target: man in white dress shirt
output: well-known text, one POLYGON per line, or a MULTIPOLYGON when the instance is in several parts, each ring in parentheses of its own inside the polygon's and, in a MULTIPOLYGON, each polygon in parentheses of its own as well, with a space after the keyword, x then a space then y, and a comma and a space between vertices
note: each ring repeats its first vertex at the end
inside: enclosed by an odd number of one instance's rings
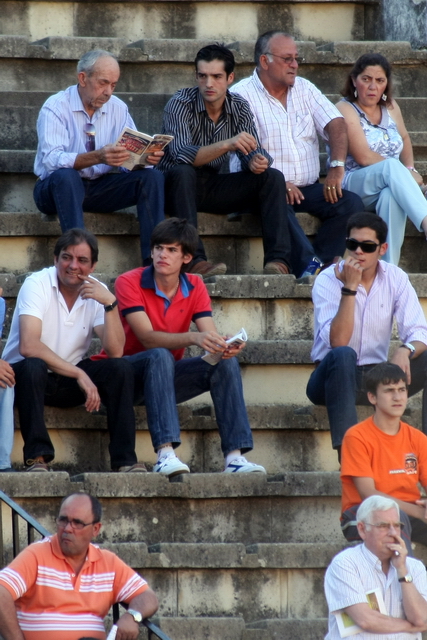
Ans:
MULTIPOLYGON (((242 80, 232 87, 231 91, 242 95, 250 104, 261 143, 274 159, 274 167, 284 173, 288 194, 288 201, 295 211, 305 211, 319 218, 323 223, 314 242, 314 253, 325 263, 332 261, 335 256, 343 255, 346 224, 350 215, 363 210, 363 203, 357 194, 340 189, 344 174, 344 163, 347 153, 347 128, 339 111, 310 81, 297 77, 298 63, 302 61, 298 54, 297 46, 291 35, 278 31, 269 31, 258 38, 255 47, 255 69, 252 76, 242 80), (328 141, 331 151, 331 163, 324 184, 319 183, 320 168, 318 134, 328 141)), ((311 259, 313 252, 308 244, 305 253, 293 256, 292 265, 298 263, 301 272, 311 259)), ((289 216, 293 236, 298 238, 303 232, 293 216, 289 216)), ((232 170, 238 170, 238 163, 233 159, 232 170)))
POLYGON ((357 528, 364 543, 347 549, 335 556, 326 572, 325 579, 325 593, 329 609, 328 632, 324 640, 337 640, 341 639, 337 618, 346 613, 361 630, 352 637, 363 640, 421 640, 421 632, 427 630, 427 590, 426 569, 422 562, 413 558, 407 557, 407 550, 401 535, 401 527, 398 505, 391 499, 376 495, 368 497, 360 506, 357 513, 357 528), (375 590, 384 603, 386 614, 368 605, 367 594, 375 590))
POLYGON ((348 220, 346 245, 348 253, 346 260, 325 270, 317 277, 312 293, 314 308, 314 343, 311 356, 316 365, 307 385, 307 396, 314 404, 327 406, 333 447, 340 453, 342 439, 347 429, 359 422, 355 404, 368 404, 363 382, 364 375, 376 364, 387 361, 394 319, 401 342, 390 360, 404 371, 407 376, 409 397, 423 389, 422 429, 427 435, 427 323, 416 293, 406 273, 398 267, 380 260, 386 251, 387 224, 374 213, 363 212, 354 215, 348 220))
MULTIPOLYGON (((121 167, 129 157, 129 152, 123 147, 114 145, 124 127, 136 129, 125 102, 112 95, 120 76, 120 69, 116 58, 109 52, 102 50, 93 50, 83 55, 77 66, 78 83, 50 97, 42 107, 37 121, 38 145, 33 171, 38 177, 34 190, 34 197, 37 207, 45 214, 58 215, 63 233, 72 228, 84 228, 83 211, 108 212, 136 205, 140 227, 141 254, 144 264, 150 264, 150 241, 152 230, 164 217, 164 178, 160 172, 149 167, 131 172, 121 167)), ((164 154, 161 150, 147 157, 148 165, 156 165, 164 154)))

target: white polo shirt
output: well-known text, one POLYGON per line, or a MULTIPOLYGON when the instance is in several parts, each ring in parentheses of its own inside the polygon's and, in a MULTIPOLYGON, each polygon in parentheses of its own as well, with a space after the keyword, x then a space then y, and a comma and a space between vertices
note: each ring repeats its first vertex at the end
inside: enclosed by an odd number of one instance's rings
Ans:
POLYGON ((83 300, 79 296, 70 312, 58 287, 57 268, 53 266, 35 273, 28 277, 24 282, 18 295, 10 332, 2 357, 7 362, 14 363, 24 359, 19 350, 19 316, 24 315, 34 316, 42 321, 42 328, 41 341, 65 361, 74 365, 83 359, 91 343, 93 328, 104 324, 104 306, 92 299, 83 300))

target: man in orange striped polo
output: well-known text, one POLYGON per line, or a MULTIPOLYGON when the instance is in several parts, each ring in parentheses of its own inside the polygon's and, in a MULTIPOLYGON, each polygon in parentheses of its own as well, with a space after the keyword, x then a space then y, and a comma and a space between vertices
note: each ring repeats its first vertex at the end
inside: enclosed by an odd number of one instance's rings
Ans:
POLYGON ((103 620, 112 605, 117 602, 126 602, 130 608, 118 619, 116 640, 137 640, 141 620, 154 614, 158 607, 157 598, 144 579, 136 573, 113 553, 91 543, 92 538, 97 536, 101 528, 101 505, 97 499, 85 493, 75 493, 63 500, 56 522, 57 533, 27 547, 0 573, 0 630, 4 640, 76 640, 85 636, 101 640, 106 638, 103 620))

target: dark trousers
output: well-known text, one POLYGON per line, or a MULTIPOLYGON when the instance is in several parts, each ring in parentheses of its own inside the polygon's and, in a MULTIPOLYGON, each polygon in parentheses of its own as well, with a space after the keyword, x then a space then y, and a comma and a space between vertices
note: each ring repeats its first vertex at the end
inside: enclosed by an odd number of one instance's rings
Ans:
MULTIPOLYGON (((404 541, 410 557, 414 556, 412 548, 411 541, 427 545, 427 523, 419 519, 412 516, 408 516, 404 511, 399 510, 399 517, 404 526, 401 530, 401 536, 404 541)), ((356 519, 357 510, 360 505, 356 505, 344 511, 341 517, 341 528, 344 536, 349 542, 357 541, 361 541, 357 528, 356 519)))
MULTIPOLYGON (((313 404, 326 406, 331 432, 332 444, 335 449, 341 446, 342 440, 347 429, 358 423, 356 404, 369 404, 363 382, 364 374, 376 365, 356 366, 357 357, 356 353, 352 348, 344 346, 331 349, 313 372, 308 382, 307 389, 307 396, 313 404)), ((427 436, 427 351, 424 351, 421 355, 411 361, 411 383, 408 388, 409 397, 423 389, 422 420, 422 430, 427 436)))
MULTIPOLYGON (((282 173, 271 168, 260 174, 255 174, 249 171, 229 174, 219 174, 207 168, 198 169, 186 164, 178 164, 165 174, 166 211, 169 215, 184 218, 197 227, 197 210, 218 214, 226 214, 241 210, 253 210, 261 219, 264 253, 264 264, 272 261, 281 262, 291 266, 291 249, 288 225, 288 214, 286 202, 286 184, 282 173)), ((194 263, 207 259, 201 240, 194 258, 194 263)))
MULTIPOLYGON (((48 372, 47 364, 39 358, 26 358, 11 365, 14 369, 16 382, 15 389, 15 401, 19 414, 21 432, 24 440, 24 462, 42 455, 47 462, 54 459, 54 449, 46 428, 44 417, 44 405, 66 408, 85 404, 85 395, 78 385, 76 379, 48 372)), ((110 436, 109 449, 112 469, 133 464, 137 461, 135 451, 135 419, 133 407, 134 387, 134 374, 132 366, 125 358, 112 358, 99 361, 83 360, 76 365, 86 373, 97 387, 101 399, 107 410, 107 424, 110 436)))
POLYGON ((43 213, 50 215, 58 215, 63 232, 75 227, 84 229, 83 211, 106 213, 131 206, 136 205, 140 229, 141 256, 144 263, 149 263, 151 254, 150 241, 152 231, 157 224, 164 219, 164 180, 162 172, 152 169, 146 169, 129 172, 110 173, 93 180, 83 179, 75 169, 58 169, 43 180, 37 180, 34 190, 34 199, 37 206, 43 213))
POLYGON ((323 193, 323 185, 317 182, 305 187, 298 187, 305 197, 300 204, 294 204, 292 209, 296 212, 307 212, 316 217, 322 222, 312 246, 308 247, 303 242, 302 238, 298 238, 298 233, 304 233, 298 223, 292 227, 292 264, 296 275, 302 273, 314 254, 320 258, 324 263, 332 261, 335 256, 343 256, 345 250, 346 228, 349 217, 353 214, 364 210, 363 202, 357 194, 343 189, 343 196, 334 204, 328 203, 325 199, 323 193))

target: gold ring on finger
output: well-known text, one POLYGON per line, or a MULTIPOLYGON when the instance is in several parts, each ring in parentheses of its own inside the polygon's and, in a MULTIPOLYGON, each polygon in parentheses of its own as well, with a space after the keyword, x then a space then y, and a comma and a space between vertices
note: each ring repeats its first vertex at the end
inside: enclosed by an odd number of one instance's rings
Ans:
POLYGON ((332 189, 336 189, 336 187, 334 186, 332 186, 332 189))
POLYGON ((290 192, 293 190, 290 188, 287 189, 289 193, 290 192))
POLYGON ((329 186, 326 187, 328 191, 329 190, 332 188, 329 186))

